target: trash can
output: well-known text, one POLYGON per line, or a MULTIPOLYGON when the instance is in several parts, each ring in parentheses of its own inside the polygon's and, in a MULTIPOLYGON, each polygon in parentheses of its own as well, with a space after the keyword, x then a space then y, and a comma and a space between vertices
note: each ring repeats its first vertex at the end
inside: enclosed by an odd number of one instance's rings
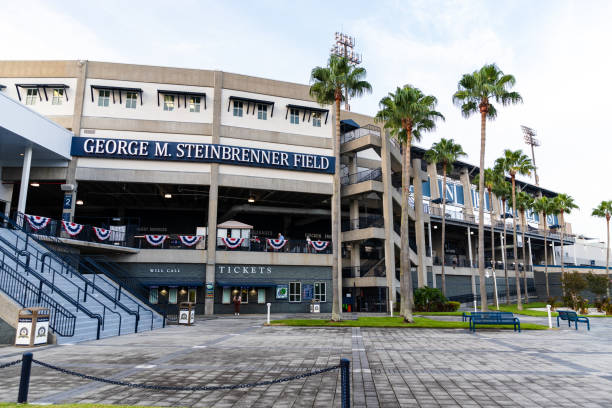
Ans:
POLYGON ((179 316, 178 325, 192 325, 195 321, 195 304, 192 302, 181 302, 179 306, 179 316))
POLYGON ((318 302, 312 301, 310 305, 310 313, 320 313, 320 302, 318 302))
POLYGON ((18 316, 18 323, 16 333, 15 346, 22 346, 29 347, 48 344, 48 335, 50 311, 48 308, 40 307, 32 307, 30 308, 25 308, 20 310, 18 316))

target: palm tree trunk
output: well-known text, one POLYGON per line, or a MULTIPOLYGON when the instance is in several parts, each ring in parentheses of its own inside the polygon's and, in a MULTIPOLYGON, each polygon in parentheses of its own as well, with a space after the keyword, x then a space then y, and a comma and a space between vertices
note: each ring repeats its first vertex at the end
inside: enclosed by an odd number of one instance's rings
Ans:
POLYGON ((333 251, 332 260, 332 315, 331 319, 338 322, 341 318, 342 289, 339 280, 342 276, 339 272, 339 265, 341 245, 340 240, 341 236, 340 221, 340 161, 340 98, 336 97, 335 102, 335 120, 336 130, 333 145, 333 151, 335 159, 335 171, 333 179, 332 210, 332 247, 333 251))
POLYGON ((504 267, 505 284, 506 290, 506 304, 510 306, 510 290, 508 273, 507 266, 507 256, 506 245, 507 241, 506 226, 506 200, 502 200, 503 212, 504 216, 503 221, 503 241, 502 252, 503 250, 502 259, 504 267))
POLYGON ((546 213, 543 213, 545 229, 544 230, 544 242, 545 264, 545 276, 546 288, 547 298, 549 298, 550 297, 549 284, 548 265, 547 250, 548 245, 547 244, 547 224, 546 217, 547 217, 546 213))
MULTIPOLYGON (((496 279, 495 270, 495 247, 494 232, 493 217, 492 194, 492 190, 488 189, 489 194, 490 216, 491 241, 491 258, 492 272, 495 280, 496 279)), ((496 305, 496 309, 499 310, 498 297, 496 293, 495 299, 496 305)), ((471 239, 471 237, 468 238, 471 239)))
POLYGON ((561 228, 560 226, 561 234, 561 245, 560 258, 561 262, 562 282, 563 293, 565 296, 565 287, 564 280, 565 276, 564 257, 564 231, 565 227, 564 220, 564 214, 563 210, 560 211, 561 217, 561 228))
POLYGON ((410 169, 411 143, 412 131, 411 126, 405 126, 407 136, 405 148, 402 157, 402 189, 401 218, 400 235, 401 239, 400 258, 400 282, 404 321, 410 323, 414 322, 412 311, 413 300, 411 268, 409 254, 409 218, 408 213, 409 203, 410 169))
POLYGON ((445 297, 446 295, 445 270, 445 223, 446 193, 446 171, 447 167, 446 163, 443 163, 443 180, 442 203, 442 222, 441 231, 442 253, 441 280, 442 292, 445 297))
POLYGON ((522 310, 521 290, 520 277, 517 260, 518 256, 517 245, 516 216, 516 204, 515 181, 515 176, 511 174, 512 184, 512 205, 513 227, 513 250, 514 264, 516 285, 517 295, 517 309, 522 310))
POLYGON ((523 267, 523 276, 525 295, 524 299, 526 304, 530 303, 529 302, 528 298, 527 273, 527 269, 528 263, 526 255, 526 251, 525 226, 525 211, 521 211, 521 218, 522 240, 522 245, 523 267))
POLYGON ((610 214, 606 215, 607 229, 607 244, 606 265, 607 287, 607 298, 610 299, 610 286, 609 265, 610 243, 610 214))
POLYGON ((481 138, 480 161, 479 184, 479 214, 478 237, 478 263, 481 301, 481 311, 486 312, 487 310, 487 294, 485 277, 484 258, 484 204, 485 158, 486 126, 487 104, 480 107, 481 119, 481 138))

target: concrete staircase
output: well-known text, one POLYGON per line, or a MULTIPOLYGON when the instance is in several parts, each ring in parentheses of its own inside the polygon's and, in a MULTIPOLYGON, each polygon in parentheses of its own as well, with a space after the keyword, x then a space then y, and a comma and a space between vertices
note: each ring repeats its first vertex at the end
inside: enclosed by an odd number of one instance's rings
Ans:
POLYGON ((42 279, 48 281, 42 285, 43 291, 76 316, 75 334, 71 337, 58 336, 58 343, 65 344, 97 339, 98 319, 88 316, 86 312, 101 316, 100 338, 132 333, 136 331, 136 313, 140 316, 138 327, 138 332, 162 327, 163 317, 123 290, 120 300, 116 302, 117 296, 116 286, 109 278, 99 275, 82 275, 76 268, 62 259, 61 253, 51 250, 22 231, 14 229, 0 228, 0 256, 4 253, 12 254, 22 262, 19 263, 7 256, 2 256, 2 262, 19 273, 38 288, 42 279), (74 305, 74 301, 81 306, 81 311, 74 305))

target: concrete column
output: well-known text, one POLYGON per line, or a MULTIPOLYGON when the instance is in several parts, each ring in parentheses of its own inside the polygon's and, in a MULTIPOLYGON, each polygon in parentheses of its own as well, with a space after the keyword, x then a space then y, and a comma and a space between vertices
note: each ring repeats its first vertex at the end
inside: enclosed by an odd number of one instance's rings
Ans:
POLYGON ((466 215, 474 215, 474 211, 471 194, 471 185, 467 168, 462 168, 460 174, 460 180, 463 187, 464 197, 464 206, 466 215))
MULTIPOLYGON (((77 61, 78 71, 77 84, 75 89, 73 117, 71 129, 75 136, 80 136, 83 108, 86 95, 86 87, 87 69, 88 65, 87 61, 77 61)), ((74 222, 74 216, 76 207, 77 191, 76 170, 78 166, 78 158, 73 156, 68 165, 66 173, 66 185, 72 185, 73 188, 64 192, 64 201, 62 204, 62 219, 70 222, 74 222), (67 208, 68 199, 71 205, 67 208)))
POLYGON ((31 164, 32 156, 32 146, 27 146, 24 153, 24 157, 22 171, 20 190, 18 204, 18 212, 23 214, 26 210, 26 206, 30 175, 31 164))
MULTIPOLYGON (((429 218, 428 227, 428 231, 429 243, 431 254, 432 261, 433 261, 433 247, 432 234, 431 217, 429 218)), ((436 272, 432 262, 432 288, 436 288, 437 284, 436 279, 436 272)))
POLYGON ((415 236, 417 248, 417 256, 418 262, 417 267, 418 287, 423 287, 427 285, 426 252, 424 219, 422 183, 421 159, 413 159, 412 161, 415 211, 415 236))
POLYGON ((10 210, 12 198, 13 190, 13 184, 2 184, 2 165, 0 162, 0 209, 7 217, 10 216, 10 210))
MULTIPOLYGON (((430 190, 431 200, 441 198, 441 195, 439 190, 438 181, 438 177, 437 168, 436 164, 429 163, 427 169, 430 179, 430 190)), ((433 206, 441 207, 441 205, 435 204, 429 204, 433 206)))
MULTIPOLYGON (((205 280, 207 284, 215 284, 216 255, 217 235, 218 190, 219 168, 219 164, 213 163, 211 166, 209 196, 208 209, 207 242, 205 280)), ((223 73, 220 71, 215 71, 214 76, 213 116, 212 133, 212 144, 220 144, 221 99, 223 83, 223 73)), ((210 315, 214 313, 214 298, 205 298, 205 314, 210 315)))
POLYGON ((472 245, 472 242, 471 229, 468 225, 467 229, 468 251, 470 265, 471 277, 472 293, 475 299, 477 294, 476 290, 475 277, 475 269, 473 266, 472 245))
POLYGON ((382 171, 383 193, 382 202, 385 233, 385 239, 384 244, 385 258, 386 278, 389 296, 389 299, 395 303, 396 293, 394 285, 395 281, 395 255, 393 235, 394 233, 393 222, 393 200, 392 195, 393 187, 391 181, 392 172, 391 171, 391 161, 390 150, 389 133, 387 130, 381 140, 381 165, 382 171))

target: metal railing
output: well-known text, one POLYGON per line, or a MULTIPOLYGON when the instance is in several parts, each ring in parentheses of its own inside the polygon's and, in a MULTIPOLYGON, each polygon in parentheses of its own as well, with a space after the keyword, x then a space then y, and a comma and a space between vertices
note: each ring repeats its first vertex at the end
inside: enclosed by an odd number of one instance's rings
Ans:
POLYGON ((3 257, 0 266, 0 290, 23 307, 44 307, 50 309, 49 327, 56 333, 61 336, 70 337, 74 335, 76 320, 76 316, 71 313, 65 308, 29 281, 21 276, 12 268, 4 262, 4 252, 2 252, 3 257))
POLYGON ((382 181, 382 168, 377 168, 375 169, 370 169, 351 174, 341 177, 341 185, 350 185, 372 180, 377 181, 382 181))
POLYGON ((135 247, 142 249, 181 249, 188 250, 203 249, 207 249, 207 236, 202 236, 198 243, 190 246, 183 244, 179 237, 182 235, 191 235, 189 234, 164 234, 169 236, 166 239, 162 244, 158 245, 153 245, 149 244, 144 235, 140 234, 133 236, 135 243, 135 247))
POLYGON ((345 143, 371 134, 380 137, 381 135, 381 128, 374 125, 369 124, 365 126, 357 129, 352 130, 341 135, 341 143, 345 143))
POLYGON ((269 244, 266 238, 257 238, 245 239, 241 245, 233 249, 226 246, 221 238, 217 238, 217 250, 238 251, 263 252, 273 252, 296 253, 325 254, 332 254, 332 244, 330 240, 326 248, 320 251, 315 250, 307 240, 300 240, 288 239, 285 245, 280 249, 276 249, 269 244))
MULTIPOLYGON (((35 262, 33 270, 37 270, 40 262, 40 271, 42 275, 46 265, 51 276, 52 291, 57 289, 55 285, 55 279, 63 279, 77 290, 76 298, 78 304, 82 292, 83 296, 83 302, 87 301, 88 288, 91 288, 92 295, 97 292, 112 302, 115 308, 119 307, 128 313, 135 316, 135 332, 137 329, 139 318, 139 314, 129 309, 119 302, 114 301, 112 297, 107 293, 81 274, 75 267, 68 262, 69 257, 67 253, 62 257, 54 251, 50 249, 33 234, 25 230, 2 214, 0 214, 0 218, 6 222, 8 227, 4 229, 10 232, 15 239, 15 245, 8 241, 4 237, 0 236, 0 241, 13 250, 20 256, 26 256, 28 265, 32 260, 35 262), (62 267, 59 271, 53 267, 51 262, 45 263, 47 259, 56 261, 62 267), (71 279, 75 278, 84 282, 84 288, 82 288, 71 279), (30 243, 30 239, 46 251, 45 253, 30 243), (14 231, 17 230, 24 232, 25 238, 19 234, 14 231), (21 241, 23 249, 19 250, 21 241)), ((104 320, 102 324, 103 330, 106 317, 107 310, 117 316, 119 321, 118 334, 121 335, 121 326, 122 318, 121 314, 110 308, 94 296, 89 298, 102 306, 104 320)), ((57 246, 66 246, 67 244, 57 240, 57 246)))
POLYGON ((354 219, 347 220, 343 220, 341 224, 342 228, 341 227, 342 231, 348 231, 361 229, 373 227, 380 228, 384 228, 384 220, 383 216, 379 215, 367 215, 369 216, 364 216, 354 219))
POLYGON ((39 291, 43 292, 44 285, 51 289, 52 293, 55 293, 62 298, 75 307, 77 311, 81 311, 89 317, 97 319, 97 334, 96 338, 100 339, 100 331, 104 324, 104 317, 96 313, 92 313, 89 309, 80 303, 80 295, 77 296, 76 300, 71 296, 67 294, 55 286, 54 283, 49 281, 17 257, 13 255, 7 250, 4 247, 0 246, 0 253, 2 253, 2 263, 4 264, 6 258, 10 259, 16 266, 13 270, 18 271, 18 267, 21 267, 26 274, 32 274, 39 282, 39 291))

